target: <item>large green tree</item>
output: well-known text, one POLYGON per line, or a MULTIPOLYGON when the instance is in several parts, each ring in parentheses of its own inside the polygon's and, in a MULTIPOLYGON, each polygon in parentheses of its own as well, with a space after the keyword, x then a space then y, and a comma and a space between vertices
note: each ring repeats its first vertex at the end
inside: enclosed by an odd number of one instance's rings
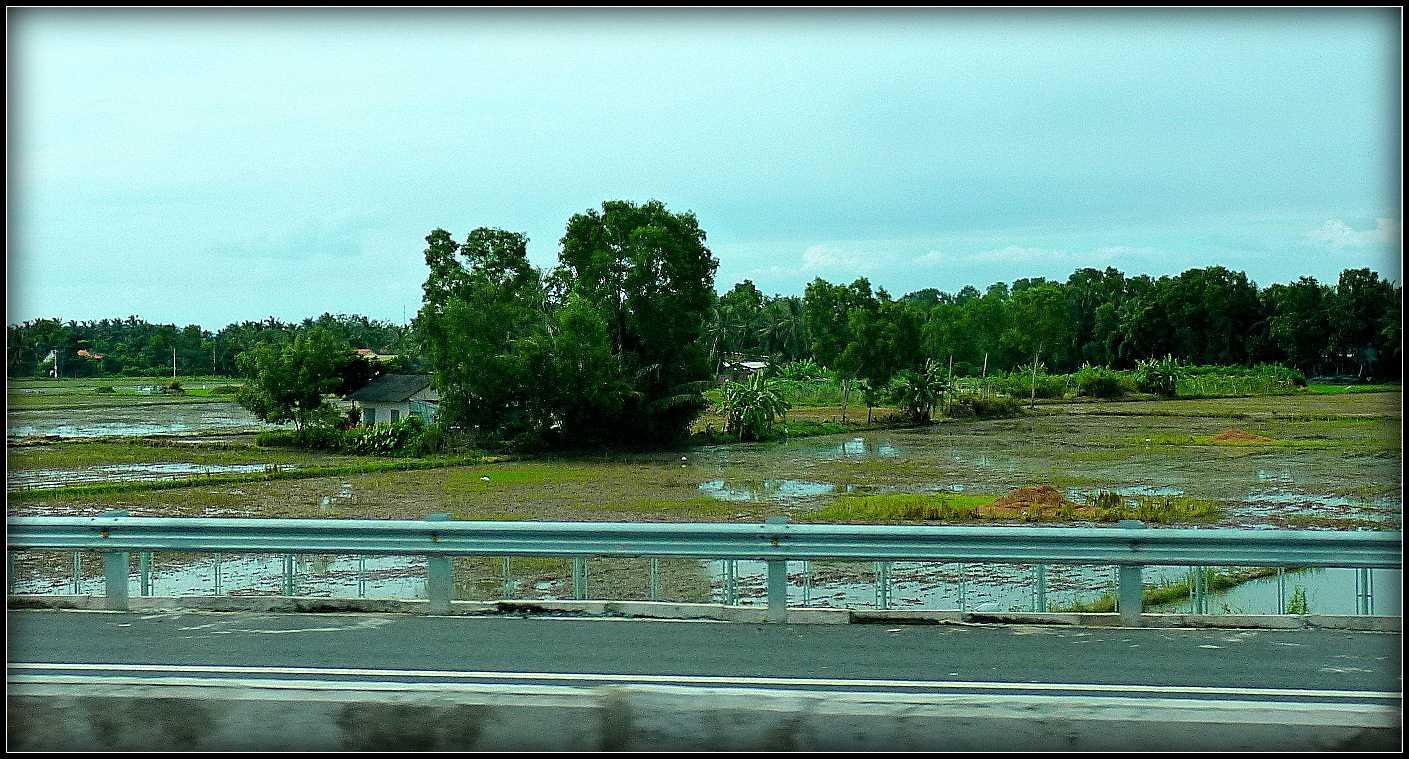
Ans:
POLYGON ((294 422, 297 429, 324 419, 331 409, 326 396, 335 392, 343 383, 343 373, 348 365, 355 360, 355 351, 323 328, 313 328, 285 343, 265 342, 238 356, 237 363, 246 380, 236 396, 237 402, 261 420, 272 423, 294 422))
POLYGON ((426 261, 430 271, 423 288, 425 304, 415 320, 424 353, 434 369, 433 384, 441 396, 440 415, 446 422, 490 436, 514 435, 541 425, 532 412, 535 405, 528 398, 533 391, 532 370, 521 343, 547 329, 541 273, 527 261, 526 235, 490 228, 478 228, 469 233, 464 244, 456 243, 444 229, 435 229, 427 236, 426 261))
POLYGON ((571 216, 561 242, 560 267, 551 278, 572 295, 597 305, 604 318, 609 347, 631 389, 614 424, 618 440, 657 443, 680 438, 708 404, 702 394, 713 378, 705 332, 707 321, 716 302, 714 276, 718 263, 704 243, 706 236, 692 213, 673 213, 657 200, 641 204, 624 201, 606 201, 602 207, 571 216))

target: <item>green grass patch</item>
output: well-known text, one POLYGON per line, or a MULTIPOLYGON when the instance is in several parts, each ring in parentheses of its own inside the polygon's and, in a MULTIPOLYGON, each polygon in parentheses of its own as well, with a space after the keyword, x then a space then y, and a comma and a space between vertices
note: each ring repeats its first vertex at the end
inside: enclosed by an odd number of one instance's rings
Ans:
POLYGON ((952 494, 929 495, 921 494, 886 494, 882 495, 847 495, 836 498, 821 509, 805 516, 806 521, 825 522, 929 521, 961 522, 980 519, 980 507, 995 501, 995 496, 952 494))
POLYGON ((1113 522, 1133 519, 1148 523, 1167 524, 1214 521, 1226 514, 1226 506, 1219 501, 1171 495, 1154 496, 1146 495, 1125 496, 1109 491, 1101 491, 1089 497, 1087 504, 1095 510, 1098 521, 1113 522))
POLYGON ((1329 384, 1309 384, 1306 389, 1312 394, 1327 395, 1361 393, 1402 392, 1402 385, 1392 384, 1337 385, 1329 384))

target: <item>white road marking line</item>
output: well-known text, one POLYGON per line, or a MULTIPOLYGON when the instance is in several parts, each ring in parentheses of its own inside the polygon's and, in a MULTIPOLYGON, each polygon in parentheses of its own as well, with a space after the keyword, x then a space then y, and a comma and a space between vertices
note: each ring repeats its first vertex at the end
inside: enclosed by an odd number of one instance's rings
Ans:
POLYGON ((588 681, 688 684, 775 686, 815 686, 919 689, 924 688, 947 689, 1170 693, 1271 697, 1280 696, 1358 698, 1402 698, 1402 693, 1332 690, 1134 685, 1076 683, 1072 684, 1015 682, 920 681, 817 678, 794 678, 566 673, 504 672, 468 672, 298 667, 244 667, 200 665, 71 664, 53 663, 9 663, 8 670, 136 671, 240 675, 305 675, 379 677, 407 677, 433 679, 503 679, 580 682, 588 681))

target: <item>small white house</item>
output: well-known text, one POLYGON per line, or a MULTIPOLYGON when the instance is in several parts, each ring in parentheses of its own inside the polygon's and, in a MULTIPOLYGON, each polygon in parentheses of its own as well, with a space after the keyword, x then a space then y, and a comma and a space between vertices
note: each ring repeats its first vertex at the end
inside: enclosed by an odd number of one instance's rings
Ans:
POLYGON ((417 416, 427 424, 435 422, 440 396, 431 386, 431 375, 388 374, 380 376, 348 397, 361 412, 361 423, 367 425, 394 422, 411 415, 417 416))

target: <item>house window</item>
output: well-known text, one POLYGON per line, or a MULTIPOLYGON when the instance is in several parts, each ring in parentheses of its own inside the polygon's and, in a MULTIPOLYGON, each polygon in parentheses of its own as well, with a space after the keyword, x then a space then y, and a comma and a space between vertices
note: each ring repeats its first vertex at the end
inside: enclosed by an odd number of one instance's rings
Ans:
POLYGON ((375 409, 371 407, 365 407, 363 410, 363 423, 367 425, 372 425, 376 423, 376 416, 375 409))
POLYGON ((393 424, 398 421, 400 417, 400 411, 396 409, 392 409, 390 412, 390 420, 393 424))

